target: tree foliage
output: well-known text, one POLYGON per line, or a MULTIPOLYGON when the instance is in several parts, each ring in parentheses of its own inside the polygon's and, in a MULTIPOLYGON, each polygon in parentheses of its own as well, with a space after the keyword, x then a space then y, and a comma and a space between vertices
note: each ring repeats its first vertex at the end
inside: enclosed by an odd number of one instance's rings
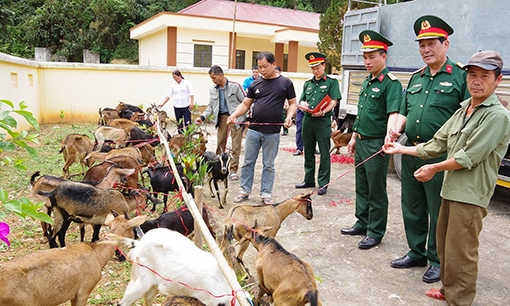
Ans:
MULTIPOLYGON (((18 148, 22 148, 26 150, 33 159, 39 159, 36 150, 29 144, 37 142, 36 134, 25 131, 16 131, 18 124, 18 120, 12 115, 16 114, 20 116, 30 124, 34 129, 39 130, 39 125, 37 121, 33 116, 31 112, 27 111, 27 107, 24 102, 20 102, 17 108, 12 101, 7 100, 0 100, 0 165, 3 167, 25 168, 24 160, 13 160, 7 157, 2 153, 16 150, 18 148)), ((37 203, 33 203, 28 198, 24 197, 17 199, 10 199, 6 190, 0 187, 0 221, 9 213, 14 214, 24 219, 28 217, 50 223, 52 223, 51 218, 45 213, 38 211, 45 202, 37 203)), ((0 239, 9 244, 7 237, 9 232, 9 228, 7 224, 0 222, 2 233, 0 233, 0 239)))
POLYGON ((23 0, 0 0, 0 52, 6 53, 26 58, 34 58, 34 47, 47 47, 52 54, 65 56, 68 61, 81 62, 84 48, 100 54, 101 62, 110 62, 115 59, 122 59, 132 62, 137 62, 138 58, 137 42, 129 37, 129 29, 139 23, 162 11, 169 11, 174 12, 182 9, 199 1, 197 0, 185 0, 181 1, 169 0, 23 0))

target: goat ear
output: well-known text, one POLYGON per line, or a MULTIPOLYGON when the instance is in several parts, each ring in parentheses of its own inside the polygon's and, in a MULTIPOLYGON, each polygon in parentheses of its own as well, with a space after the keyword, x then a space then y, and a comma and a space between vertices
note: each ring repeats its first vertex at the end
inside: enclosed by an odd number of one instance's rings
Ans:
POLYGON ((110 213, 106 216, 105 221, 105 225, 110 226, 113 221, 115 217, 116 216, 111 213, 110 213))
POLYGON ((147 216, 145 215, 140 215, 128 221, 128 226, 132 228, 133 228, 142 224, 146 221, 147 216))

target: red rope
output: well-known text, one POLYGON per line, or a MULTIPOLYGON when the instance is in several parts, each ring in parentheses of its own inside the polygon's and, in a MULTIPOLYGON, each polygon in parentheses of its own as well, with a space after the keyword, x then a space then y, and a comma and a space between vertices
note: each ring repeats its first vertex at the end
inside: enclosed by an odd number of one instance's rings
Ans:
MULTIPOLYGON (((327 184, 321 187, 322 188, 327 187, 334 182, 339 179, 346 175, 350 172, 354 170, 358 167, 360 166, 377 155, 381 154, 383 151, 382 147, 381 149, 366 159, 356 165, 352 168, 346 171, 342 174, 340 175, 336 178, 331 181, 327 184)), ((317 194, 319 189, 318 189, 314 191, 313 191, 311 195, 317 194)))

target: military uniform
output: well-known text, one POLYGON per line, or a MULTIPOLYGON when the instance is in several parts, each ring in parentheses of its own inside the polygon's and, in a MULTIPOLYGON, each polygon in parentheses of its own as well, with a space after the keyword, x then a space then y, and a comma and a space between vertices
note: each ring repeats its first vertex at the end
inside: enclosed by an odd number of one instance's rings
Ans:
MULTIPOLYGON (((305 175, 304 182, 310 184, 315 184, 315 147, 317 142, 320 153, 320 163, 317 178, 319 187, 326 186, 330 181, 331 165, 329 152, 331 145, 330 139, 331 133, 331 117, 333 113, 331 109, 321 117, 312 117, 309 112, 304 112, 302 124, 302 135, 304 147, 304 165, 305 175)), ((338 80, 331 78, 324 74, 318 81, 314 77, 304 83, 303 90, 300 101, 306 101, 311 109, 315 108, 323 99, 327 94, 334 100, 341 100, 341 95, 338 80)))
MULTIPOLYGON (((402 95, 402 83, 386 68, 374 79, 371 74, 363 81, 359 94, 358 113, 352 129, 359 135, 356 141, 355 161, 356 165, 364 161, 380 150, 384 144, 384 139, 387 133, 387 125, 389 114, 399 111, 402 95)), ((387 221, 388 201, 386 187, 387 172, 390 159, 390 155, 378 154, 356 168, 356 208, 355 215, 358 220, 354 226, 356 228, 366 230, 367 235, 380 242, 385 233, 387 221)))
POLYGON ((381 150, 388 132, 389 120, 390 116, 397 117, 402 97, 402 86, 399 80, 387 70, 385 62, 387 49, 393 44, 382 35, 372 30, 364 30, 359 35, 359 39, 362 43, 361 50, 364 56, 366 69, 370 73, 362 83, 359 94, 358 113, 353 125, 353 130, 357 138, 351 140, 349 144, 349 150, 355 149, 355 161, 356 167, 355 174, 356 198, 355 215, 357 220, 353 227, 341 229, 341 233, 345 235, 366 235, 358 244, 359 249, 369 249, 379 244, 385 234, 387 221, 388 201, 386 187, 387 171, 390 157, 383 154, 373 155, 381 150), (355 139, 355 148, 351 143, 355 139))
MULTIPOLYGON (((470 97, 466 84, 466 73, 462 68, 462 64, 456 64, 447 58, 446 64, 433 76, 428 65, 413 74, 410 80, 402 107, 400 109, 400 114, 407 117, 405 131, 408 138, 406 145, 412 146, 432 139, 437 130, 447 121, 460 106, 460 102, 470 97)), ((402 187, 402 194, 401 198, 403 218, 407 240, 410 250, 407 254, 413 261, 426 263, 428 258, 430 265, 436 267, 440 265, 436 247, 436 225, 441 203, 440 191, 442 186, 444 173, 439 172, 429 181, 423 183, 418 181, 414 176, 414 172, 421 167, 428 164, 433 164, 445 160, 446 155, 433 159, 426 160, 403 154, 401 175, 402 187)), ((434 16, 424 16, 415 21, 415 30, 418 40, 442 37, 441 30, 449 34, 454 33, 452 29, 443 21, 434 16)))

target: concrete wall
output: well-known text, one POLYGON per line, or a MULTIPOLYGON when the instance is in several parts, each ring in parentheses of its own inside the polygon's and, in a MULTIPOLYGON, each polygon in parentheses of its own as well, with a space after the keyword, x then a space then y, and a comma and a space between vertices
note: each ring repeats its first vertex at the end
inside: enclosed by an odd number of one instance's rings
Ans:
MULTIPOLYGON (((180 69, 184 77, 192 83, 195 93, 195 100, 198 105, 208 105, 208 89, 213 85, 208 74, 208 68, 152 67, 147 67, 135 65, 121 65, 97 64, 41 62, 26 60, 0 53, 0 99, 6 99, 17 103, 23 100, 29 105, 29 109, 41 123, 72 122, 95 122, 98 118, 98 108, 115 107, 119 101, 135 105, 141 105, 145 110, 151 103, 160 104, 163 100, 173 80, 171 72, 176 69, 180 69), (62 110, 66 118, 59 118, 62 110)), ((313 75, 310 73, 282 73, 293 81, 298 99, 301 94, 303 83, 313 75)), ((225 74, 230 80, 242 83, 245 78, 251 75, 251 70, 225 70, 225 74)), ((173 108, 167 103, 169 115, 173 116, 173 108)))
POLYGON ((147 36, 143 40, 139 40, 139 65, 146 66, 167 66, 166 58, 167 60, 167 48, 166 44, 167 42, 166 29, 160 31, 147 36))

